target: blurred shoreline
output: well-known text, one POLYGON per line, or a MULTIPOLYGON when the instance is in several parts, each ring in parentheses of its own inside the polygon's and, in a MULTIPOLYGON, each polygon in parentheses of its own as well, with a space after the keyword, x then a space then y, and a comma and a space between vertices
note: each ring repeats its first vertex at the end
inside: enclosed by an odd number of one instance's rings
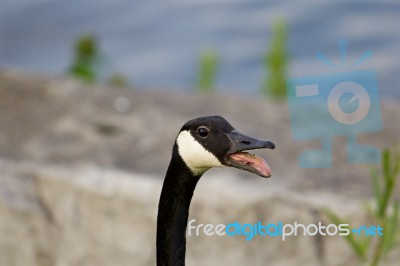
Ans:
MULTIPOLYGON (((272 182, 277 182, 296 190, 319 190, 359 197, 371 196, 369 175, 372 165, 345 163, 345 138, 339 137, 333 140, 334 165, 332 169, 302 169, 297 166, 299 152, 319 146, 318 141, 296 142, 292 140, 289 115, 286 102, 273 102, 267 98, 225 93, 201 94, 195 92, 125 89, 84 84, 69 78, 41 76, 8 70, 0 72, 0 123, 1 127, 0 146, 0 158, 11 161, 23 161, 59 165, 96 165, 100 167, 121 169, 163 178, 170 159, 172 145, 178 131, 184 122, 198 116, 218 114, 226 118, 237 129, 250 135, 272 140, 278 145, 275 151, 260 151, 259 154, 267 160, 273 171, 272 182)), ((384 129, 380 132, 362 135, 358 140, 362 143, 368 143, 382 149, 386 147, 399 147, 400 125, 393 123, 400 115, 399 102, 383 98, 381 106, 384 129)), ((251 182, 258 182, 255 178, 245 173, 239 174, 251 182)), ((232 169, 223 169, 229 173, 235 173, 232 169)), ((218 173, 219 169, 211 170, 218 173)))

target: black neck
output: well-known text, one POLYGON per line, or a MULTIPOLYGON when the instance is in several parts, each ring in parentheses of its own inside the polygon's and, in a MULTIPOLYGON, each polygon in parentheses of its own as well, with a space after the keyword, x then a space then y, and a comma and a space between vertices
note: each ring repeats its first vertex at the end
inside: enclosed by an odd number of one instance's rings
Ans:
POLYGON ((193 193, 200 176, 194 176, 182 160, 178 154, 175 145, 173 155, 164 181, 159 203, 157 226, 157 266, 181 266, 185 265, 186 236, 185 238, 190 203, 193 195, 193 193))

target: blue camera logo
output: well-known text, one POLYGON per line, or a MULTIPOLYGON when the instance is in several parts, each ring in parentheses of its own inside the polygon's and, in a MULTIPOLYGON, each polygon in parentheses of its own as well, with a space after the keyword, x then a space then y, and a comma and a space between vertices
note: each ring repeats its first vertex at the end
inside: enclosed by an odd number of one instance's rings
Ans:
MULTIPOLYGON (((356 138, 361 134, 380 131, 382 126, 376 77, 374 70, 351 71, 311 77, 295 78, 288 81, 287 88, 292 131, 294 139, 300 141, 320 139, 321 143, 320 149, 304 151, 300 156, 299 161, 300 166, 304 168, 327 168, 332 166, 332 138, 344 135, 347 139, 347 161, 351 163, 375 163, 380 161, 380 151, 372 146, 359 144, 356 138)), ((359 65, 372 54, 367 50, 353 66, 359 65)), ((324 63, 333 66, 332 62, 320 52, 316 57, 324 63)), ((346 49, 346 42, 340 42, 342 61, 344 61, 346 49)))

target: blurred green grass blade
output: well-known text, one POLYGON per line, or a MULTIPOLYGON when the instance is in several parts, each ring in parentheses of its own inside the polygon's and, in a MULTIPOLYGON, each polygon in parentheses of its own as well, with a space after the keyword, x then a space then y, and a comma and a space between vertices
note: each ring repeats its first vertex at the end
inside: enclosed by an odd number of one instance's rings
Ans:
POLYGON ((377 210, 376 215, 377 213, 378 217, 381 212, 383 200, 382 194, 382 190, 380 182, 376 169, 372 169, 371 174, 372 183, 375 200, 376 202, 377 210))
MULTIPOLYGON (((357 257, 363 262, 365 262, 372 266, 377 266, 385 257, 389 251, 393 249, 396 245, 400 245, 400 239, 399 226, 400 228, 399 217, 400 208, 398 202, 394 201, 393 196, 400 171, 400 159, 399 155, 395 155, 388 149, 382 150, 382 160, 379 173, 376 169, 371 169, 371 183, 374 195, 375 204, 364 203, 364 208, 367 213, 372 218, 371 222, 383 227, 383 235, 375 238, 366 236, 360 236, 353 234, 344 237, 357 257)), ((336 224, 345 223, 349 224, 331 211, 325 211, 329 220, 336 224)))
POLYGON ((397 202, 393 203, 393 208, 392 213, 390 217, 387 217, 386 228, 386 232, 384 232, 384 236, 383 243, 385 253, 394 246, 397 240, 398 234, 397 229, 398 231, 398 225, 399 221, 398 218, 399 210, 399 206, 397 202))
MULTIPOLYGON (((369 248, 371 242, 371 238, 360 238, 358 241, 354 236, 354 235, 350 233, 350 234, 344 237, 344 238, 349 244, 354 252, 361 261, 366 261, 367 257, 367 252, 369 248)), ((338 226, 340 224, 349 224, 345 219, 341 218, 337 215, 331 211, 326 209, 324 212, 330 221, 334 224, 338 226)))
POLYGON ((384 149, 383 151, 382 158, 382 166, 383 176, 386 177, 390 175, 390 153, 388 149, 384 149))
POLYGON ((271 39, 269 47, 266 55, 264 61, 265 68, 268 72, 264 83, 262 89, 265 94, 279 100, 286 98, 286 84, 287 76, 288 54, 286 49, 287 37, 287 28, 286 24, 284 20, 279 19, 274 22, 272 26, 271 33, 271 39))
POLYGON ((400 169, 400 156, 398 155, 396 155, 395 160, 394 158, 395 164, 393 170, 393 176, 397 177, 399 175, 400 169))
POLYGON ((95 37, 90 35, 83 35, 76 39, 74 46, 74 60, 72 64, 68 70, 69 74, 79 79, 86 81, 93 82, 97 80, 98 78, 97 70, 99 63, 100 54, 97 41, 95 37))
POLYGON ((379 203, 378 215, 381 219, 385 217, 386 215, 386 211, 390 203, 394 189, 396 181, 397 176, 393 170, 394 170, 398 167, 397 165, 398 161, 394 161, 395 165, 392 171, 391 166, 391 153, 388 149, 384 149, 383 153, 382 154, 383 159, 382 162, 382 175, 384 183, 383 182, 384 186, 381 190, 381 194, 382 199, 379 203))
POLYGON ((214 50, 210 48, 206 48, 201 52, 199 61, 199 70, 197 82, 197 86, 199 90, 204 92, 211 91, 215 88, 216 73, 218 68, 218 58, 217 54, 214 50))

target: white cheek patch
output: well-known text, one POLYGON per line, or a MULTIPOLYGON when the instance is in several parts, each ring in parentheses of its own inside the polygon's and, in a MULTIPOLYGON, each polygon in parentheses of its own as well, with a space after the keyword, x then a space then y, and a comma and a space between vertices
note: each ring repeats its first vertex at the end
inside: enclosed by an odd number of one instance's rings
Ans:
POLYGON ((190 169, 194 174, 202 174, 207 170, 213 167, 218 167, 223 166, 219 160, 212 153, 207 150, 193 137, 189 131, 181 131, 177 138, 178 151, 181 157, 185 163, 190 169))

